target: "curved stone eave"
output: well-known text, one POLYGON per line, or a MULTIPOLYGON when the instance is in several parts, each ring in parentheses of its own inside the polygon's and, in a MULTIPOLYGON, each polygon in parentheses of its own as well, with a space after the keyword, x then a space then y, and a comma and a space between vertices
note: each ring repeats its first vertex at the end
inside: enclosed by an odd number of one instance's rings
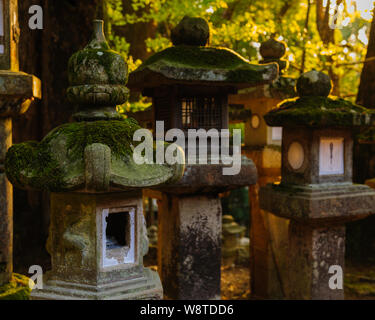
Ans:
POLYGON ((272 114, 267 114, 264 118, 267 125, 271 127, 279 127, 300 128, 304 128, 308 127, 313 128, 343 128, 366 127, 370 127, 375 125, 375 115, 368 115, 348 113, 343 115, 346 116, 345 121, 341 122, 335 117, 331 114, 322 114, 318 121, 314 121, 310 119, 309 114, 306 114, 304 118, 300 113, 298 116, 294 116, 292 113, 288 114, 284 114, 279 118, 276 112, 272 114))
POLYGON ((168 66, 164 68, 154 68, 152 66, 147 66, 140 70, 132 72, 129 77, 128 87, 132 90, 140 91, 145 88, 159 87, 163 85, 176 85, 174 84, 190 85, 194 84, 198 85, 232 87, 239 89, 243 89, 268 84, 275 80, 278 75, 278 66, 274 63, 260 66, 268 71, 262 74, 262 79, 257 79, 245 81, 233 81, 229 80, 229 72, 233 72, 240 71, 240 69, 232 70, 215 69, 211 70, 196 68, 186 68, 168 66))

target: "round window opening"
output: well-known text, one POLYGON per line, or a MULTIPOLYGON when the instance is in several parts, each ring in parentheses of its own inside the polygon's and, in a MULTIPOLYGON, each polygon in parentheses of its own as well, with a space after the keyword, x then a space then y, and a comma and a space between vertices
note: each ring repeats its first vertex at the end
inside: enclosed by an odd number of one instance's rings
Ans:
POLYGON ((288 151, 288 159, 289 165, 293 168, 291 169, 297 170, 301 168, 304 162, 304 150, 302 145, 298 142, 294 142, 290 144, 288 151))
POLYGON ((260 117, 258 115, 254 114, 251 118, 251 125, 253 129, 255 129, 259 128, 260 124, 260 117))

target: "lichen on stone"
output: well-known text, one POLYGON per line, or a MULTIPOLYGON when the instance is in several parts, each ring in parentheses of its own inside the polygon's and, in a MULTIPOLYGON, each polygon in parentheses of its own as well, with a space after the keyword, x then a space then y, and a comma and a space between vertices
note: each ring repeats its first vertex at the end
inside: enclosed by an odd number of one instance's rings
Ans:
POLYGON ((341 127, 364 126, 368 126, 374 123, 375 119, 375 112, 358 105, 353 104, 346 100, 334 97, 310 96, 299 97, 301 98, 290 99, 285 101, 278 105, 278 107, 272 110, 263 117, 269 126, 299 126, 322 127, 341 127))

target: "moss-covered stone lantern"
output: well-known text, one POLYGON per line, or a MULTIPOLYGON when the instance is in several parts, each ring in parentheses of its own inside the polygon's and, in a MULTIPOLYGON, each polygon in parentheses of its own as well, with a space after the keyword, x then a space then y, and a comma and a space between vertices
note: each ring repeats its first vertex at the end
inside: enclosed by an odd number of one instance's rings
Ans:
POLYGON ((288 276, 283 280, 286 297, 293 299, 341 299, 345 296, 343 289, 330 285, 332 274, 331 266, 339 267, 344 271, 345 231, 345 222, 363 218, 375 212, 375 192, 365 185, 358 185, 352 183, 353 133, 355 127, 374 125, 375 114, 369 110, 341 99, 328 97, 331 90, 331 82, 329 77, 323 73, 314 70, 304 74, 298 79, 297 88, 299 98, 284 102, 264 116, 265 120, 269 126, 283 126, 282 161, 282 179, 280 184, 268 185, 261 189, 260 198, 261 208, 278 216, 290 219, 289 229, 288 276))
POLYGON ((82 50, 73 55, 69 62, 69 78, 71 86, 67 90, 69 100, 80 107, 74 117, 78 122, 64 124, 54 129, 40 142, 27 142, 15 145, 9 149, 6 158, 6 173, 12 184, 20 188, 29 189, 47 190, 51 192, 50 207, 51 215, 50 230, 47 249, 51 256, 52 268, 45 277, 43 289, 35 289, 30 296, 35 299, 162 299, 162 289, 158 275, 143 266, 143 257, 149 248, 142 210, 141 188, 167 183, 181 177, 184 169, 184 165, 168 165, 136 164, 132 156, 133 134, 139 127, 137 123, 131 119, 122 119, 116 111, 116 105, 124 103, 127 98, 127 65, 120 55, 109 49, 103 33, 103 21, 97 19, 94 23, 94 36, 90 43, 82 50))
POLYGON ((239 89, 271 82, 277 76, 277 69, 275 64, 259 65, 253 65, 232 50, 224 48, 208 46, 210 35, 209 25, 203 18, 197 18, 185 17, 172 32, 172 38, 173 46, 155 54, 147 60, 129 76, 129 89, 141 91, 144 96, 153 97, 154 121, 164 121, 166 130, 171 128, 192 129, 217 129, 228 128, 228 94, 235 93, 239 89))
MULTIPOLYGON (((173 46, 153 55, 129 76, 129 88, 153 99, 154 125, 158 121, 164 121, 164 129, 178 128, 185 133, 193 129, 228 129, 228 93, 236 93, 238 89, 269 83, 277 77, 278 69, 277 64, 253 65, 236 53, 228 49, 208 46, 210 36, 209 25, 204 19, 185 17, 172 32, 173 46)), ((196 149, 189 150, 187 142, 185 152, 187 165, 183 179, 168 187, 150 191, 148 195, 159 200, 158 230, 159 234, 158 266, 166 296, 173 299, 220 299, 221 234, 222 212, 219 193, 256 183, 256 169, 252 161, 243 156, 240 173, 233 175, 223 175, 224 162, 214 163, 208 154, 208 163, 200 164, 199 158, 194 165, 189 159, 191 154, 195 154, 196 149)))

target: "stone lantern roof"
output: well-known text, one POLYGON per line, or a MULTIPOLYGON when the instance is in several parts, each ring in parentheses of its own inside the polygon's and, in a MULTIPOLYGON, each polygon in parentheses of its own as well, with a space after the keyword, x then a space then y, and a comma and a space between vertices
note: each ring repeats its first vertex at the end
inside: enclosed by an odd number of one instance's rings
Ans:
POLYGON ((370 126, 375 124, 375 112, 361 106, 352 103, 346 100, 335 97, 329 97, 332 87, 330 78, 324 73, 313 70, 304 74, 298 79, 296 87, 299 97, 282 102, 278 107, 272 110, 263 117, 269 126, 295 127, 345 127, 370 126))
POLYGON ((185 17, 172 32, 172 38, 173 46, 155 54, 148 59, 136 70, 130 74, 129 83, 129 88, 137 90, 171 84, 198 84, 220 86, 232 86, 239 89, 255 86, 273 81, 278 76, 278 70, 277 65, 273 63, 262 65, 255 65, 251 64, 241 56, 230 49, 217 47, 212 47, 208 46, 210 35, 209 25, 205 19, 197 18, 185 17))
POLYGON ((14 145, 8 151, 5 164, 7 176, 11 183, 20 188, 27 189, 47 190, 55 192, 67 191, 96 192, 105 192, 158 185, 181 178, 184 171, 184 165, 136 164, 133 159, 133 134, 140 127, 134 119, 124 119, 116 112, 116 105, 122 104, 127 100, 128 90, 125 86, 127 81, 127 64, 121 56, 110 49, 104 37, 102 20, 95 20, 94 25, 94 37, 87 47, 73 55, 69 62, 69 79, 71 86, 67 91, 69 101, 79 105, 79 112, 74 115, 77 122, 64 124, 51 131, 40 143, 33 141, 26 142, 14 145))

